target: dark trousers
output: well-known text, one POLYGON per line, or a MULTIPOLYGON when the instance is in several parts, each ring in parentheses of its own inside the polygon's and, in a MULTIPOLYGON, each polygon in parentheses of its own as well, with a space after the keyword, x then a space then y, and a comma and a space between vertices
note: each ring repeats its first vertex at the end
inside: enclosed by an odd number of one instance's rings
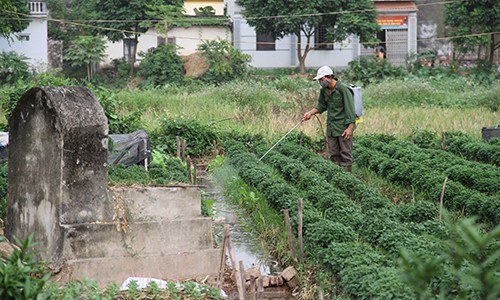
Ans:
POLYGON ((328 137, 328 150, 329 156, 332 162, 342 167, 349 172, 351 171, 352 163, 352 139, 346 139, 341 136, 335 137, 328 137))

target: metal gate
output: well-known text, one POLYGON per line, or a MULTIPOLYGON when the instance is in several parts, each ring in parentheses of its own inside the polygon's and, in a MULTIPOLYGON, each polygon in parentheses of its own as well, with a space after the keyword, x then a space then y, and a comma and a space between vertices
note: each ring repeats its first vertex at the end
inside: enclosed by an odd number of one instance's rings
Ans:
POLYGON ((386 57, 393 65, 402 66, 406 65, 406 60, 408 53, 408 29, 386 29, 386 48, 387 50, 386 57))

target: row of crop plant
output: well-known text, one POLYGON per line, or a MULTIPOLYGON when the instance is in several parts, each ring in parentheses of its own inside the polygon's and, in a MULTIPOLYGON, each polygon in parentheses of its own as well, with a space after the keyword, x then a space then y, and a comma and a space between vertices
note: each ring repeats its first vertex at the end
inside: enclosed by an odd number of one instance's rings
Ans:
MULTIPOLYGON (((329 211, 344 208, 339 217, 327 217, 352 227, 360 239, 375 247, 379 247, 394 258, 398 258, 398 249, 402 247, 416 251, 426 250, 422 253, 433 255, 441 251, 439 239, 425 234, 414 234, 413 225, 399 220, 399 206, 388 203, 386 207, 370 209, 363 209, 333 183, 326 181, 325 177, 313 168, 309 168, 296 159, 274 151, 266 157, 266 162, 278 170, 288 181, 304 191, 304 196, 322 211, 329 211), (336 202, 337 198, 343 200, 340 204, 336 202), (348 215, 344 215, 345 211, 350 211, 348 215)), ((371 200, 370 195, 366 195, 366 199, 360 199, 361 202, 371 200)), ((435 214, 431 217, 436 218, 435 214)))
POLYGON ((430 200, 438 202, 441 196, 444 180, 447 175, 450 180, 446 182, 444 197, 445 207, 452 211, 463 212, 467 215, 478 217, 481 222, 494 226, 500 222, 500 196, 498 189, 500 174, 497 167, 489 165, 483 165, 473 162, 467 162, 478 165, 474 168, 485 172, 475 172, 473 179, 467 171, 471 172, 475 169, 468 166, 459 165, 465 160, 439 150, 421 149, 412 144, 398 141, 388 136, 376 136, 372 135, 358 139, 354 148, 354 157, 357 164, 368 168, 385 178, 394 183, 412 187, 421 192, 430 200), (462 184, 463 177, 469 178, 470 182, 466 182, 467 185, 462 184), (488 194, 477 190, 489 190, 488 194), (462 172, 460 168, 467 170, 462 172))
POLYGON ((393 158, 403 162, 413 162, 417 161, 422 165, 426 167, 442 173, 450 179, 459 182, 468 188, 490 195, 500 192, 500 183, 497 178, 500 178, 500 168, 493 165, 485 164, 467 160, 453 154, 444 151, 433 149, 422 149, 407 141, 401 140, 384 135, 370 135, 358 138, 357 143, 365 147, 379 151, 393 158))
MULTIPOLYGON (((297 159, 305 166, 321 175, 328 182, 339 189, 360 206, 365 213, 378 208, 394 208, 392 201, 380 193, 378 189, 366 184, 350 173, 343 172, 340 168, 329 161, 303 147, 300 147, 292 143, 284 143, 277 147, 277 150, 287 156, 297 159)), ((448 234, 443 224, 437 221, 438 211, 438 207, 430 202, 419 202, 398 205, 395 211, 397 219, 414 226, 414 230, 418 232, 425 233, 440 237, 446 237, 448 234)))
POLYGON ((356 218, 359 209, 349 207, 347 199, 324 196, 328 198, 326 202, 331 201, 332 205, 339 204, 337 208, 342 209, 342 204, 347 207, 342 211, 330 211, 336 216, 332 218, 325 218, 325 214, 318 207, 315 197, 309 197, 302 191, 289 183, 275 172, 273 168, 258 160, 256 156, 248 151, 243 144, 237 143, 226 147, 230 164, 237 169, 239 175, 243 180, 263 194, 273 207, 278 210, 290 209, 290 214, 295 227, 297 223, 297 203, 299 198, 303 198, 303 224, 305 253, 322 261, 329 257, 327 265, 332 273, 340 275, 339 282, 344 292, 356 298, 362 299, 385 298, 390 295, 387 299, 413 299, 411 291, 404 283, 399 275, 393 259, 382 251, 373 247, 367 243, 360 241, 357 234, 349 223, 356 223, 362 221, 356 218), (347 222, 340 221, 343 217, 347 222))
MULTIPOLYGON (((364 184, 351 175, 343 172, 337 167, 304 148, 294 145, 281 145, 264 158, 265 165, 256 158, 264 153, 266 145, 253 147, 256 155, 249 152, 243 145, 228 147, 229 160, 244 180, 260 192, 278 209, 290 208, 291 212, 295 211, 297 197, 304 198, 304 241, 308 254, 314 257, 333 273, 345 292, 354 298, 367 299, 379 298, 390 299, 405 299, 414 297, 401 278, 397 262, 399 258, 399 249, 404 248, 420 257, 430 260, 441 255, 445 244, 442 239, 448 235, 446 228, 434 220, 437 215, 437 208, 427 203, 419 203, 403 205, 394 205, 374 189, 364 184), (338 178, 339 185, 325 178, 338 178), (314 166, 306 166, 310 161, 315 162, 314 166), (346 193, 342 192, 346 187, 350 187, 346 193), (353 200, 348 194, 356 195, 353 200), (416 221, 411 220, 411 216, 415 217, 416 221)), ((459 291, 464 291, 468 287, 462 286, 452 270, 450 259, 442 261, 438 272, 432 275, 427 287, 434 296, 443 293, 448 297, 455 297, 459 291)), ((296 215, 292 215, 292 219, 296 226, 296 215)))
POLYGON ((455 132, 445 133, 440 137, 434 132, 421 130, 414 133, 411 139, 413 143, 422 148, 441 149, 472 161, 475 161, 500 166, 500 138, 494 138, 487 141, 478 141, 460 132, 455 132))

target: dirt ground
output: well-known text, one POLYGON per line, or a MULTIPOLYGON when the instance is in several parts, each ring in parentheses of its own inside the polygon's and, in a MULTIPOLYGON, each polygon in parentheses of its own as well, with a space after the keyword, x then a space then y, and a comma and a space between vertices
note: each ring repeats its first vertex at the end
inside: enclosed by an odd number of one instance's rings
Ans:
POLYGON ((196 78, 200 76, 208 70, 209 66, 209 65, 206 59, 202 56, 200 52, 195 52, 195 53, 185 56, 182 57, 182 58, 184 69, 185 74, 187 77, 196 78))
MULTIPOLYGON (((266 300, 293 300, 297 299, 293 295, 291 290, 286 286, 279 287, 269 287, 265 288, 261 299, 266 300)), ((232 275, 232 270, 227 266, 224 271, 223 282, 221 289, 227 294, 229 300, 237 300, 239 295, 237 287, 232 275)), ((248 290, 246 294, 246 299, 253 299, 257 300, 257 293, 255 293, 255 298, 252 297, 248 290)))

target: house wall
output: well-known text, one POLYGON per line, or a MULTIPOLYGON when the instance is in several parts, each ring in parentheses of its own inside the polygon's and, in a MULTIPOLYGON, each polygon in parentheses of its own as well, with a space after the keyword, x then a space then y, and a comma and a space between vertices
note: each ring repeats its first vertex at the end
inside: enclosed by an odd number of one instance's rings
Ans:
MULTIPOLYGON (((299 66, 297 51, 297 40, 296 36, 289 35, 276 41, 276 51, 256 51, 256 32, 237 12, 237 10, 234 10, 233 22, 234 47, 240 50, 244 53, 252 56, 251 66, 258 68, 286 68, 299 66)), ((325 65, 341 69, 346 67, 350 61, 359 56, 359 48, 357 45, 357 38, 353 36, 342 43, 334 43, 334 50, 313 50, 308 53, 306 60, 306 68, 316 68, 325 65)), ((306 40, 305 36, 302 36, 302 49, 304 49, 306 40)))
POLYGON ((446 36, 445 16, 445 3, 441 1, 441 3, 430 0, 414 0, 418 6, 418 34, 417 32, 418 40, 418 49, 420 53, 427 50, 435 50, 437 55, 444 59, 451 59, 453 52, 453 45, 450 39, 439 39, 446 36))
POLYGON ((29 26, 25 30, 20 33, 16 33, 12 41, 9 42, 8 39, 0 38, 0 51, 5 51, 7 52, 14 51, 27 57, 30 64, 38 71, 46 71, 48 64, 48 50, 47 17, 32 17, 32 20, 29 26), (19 40, 16 36, 24 36, 29 37, 29 40, 19 40))
POLYGON ((174 28, 168 32, 168 38, 175 38, 175 44, 180 47, 178 53, 181 55, 188 55, 193 53, 197 51, 198 46, 205 40, 218 40, 216 39, 231 41, 231 31, 229 27, 223 26, 214 26, 210 27, 206 26, 194 26, 187 28, 174 28))
MULTIPOLYGON (((244 53, 249 54, 253 57, 251 65, 257 68, 268 68, 297 67, 299 64, 296 49, 297 38, 294 36, 288 36, 276 41, 276 51, 256 51, 256 33, 254 28, 248 25, 241 14, 242 8, 236 4, 234 0, 226 0, 227 10, 227 14, 233 18, 233 28, 234 44, 235 48, 239 49, 244 53)), ((341 69, 347 67, 349 62, 355 59, 361 55, 368 56, 373 56, 375 53, 373 47, 365 47, 359 43, 359 38, 355 36, 351 36, 341 43, 334 43, 334 50, 313 50, 308 53, 305 64, 307 68, 316 68, 325 65, 341 69)), ((379 15, 390 16, 398 16, 403 15, 408 17, 408 25, 404 30, 404 40, 396 51, 398 54, 393 63, 404 65, 407 54, 417 53, 417 18, 416 9, 412 1, 385 1, 379 0, 375 2, 384 2, 395 3, 389 5, 395 5, 394 10, 380 9, 378 11, 379 15), (408 7, 402 9, 398 8, 397 6, 403 4, 408 7)), ((303 50, 306 42, 305 36, 301 36, 303 50)))
MULTIPOLYGON (((206 26, 194 26, 189 28, 174 28, 168 32, 167 37, 168 39, 172 39, 179 48, 178 53, 180 55, 188 55, 194 53, 203 40, 212 40, 216 39, 229 40, 231 39, 231 31, 229 27, 217 26, 210 27, 206 26)), ((141 57, 139 55, 140 52, 146 52, 151 48, 157 47, 161 42, 162 37, 166 43, 165 35, 157 33, 154 29, 150 29, 139 37, 137 55, 137 61, 140 61, 141 57)), ((124 59, 124 50, 123 41, 115 42, 108 41, 106 44, 106 57, 102 63, 104 65, 108 65, 115 59, 124 59)))
MULTIPOLYGON (((139 52, 145 52, 150 48, 158 46, 158 37, 161 37, 162 35, 157 34, 155 30, 151 29, 145 33, 140 35, 138 42, 137 49, 137 59, 140 60, 139 52)), ((119 42, 106 41, 106 56, 102 63, 105 65, 111 63, 115 59, 124 59, 124 45, 123 40, 117 41, 119 42)))

